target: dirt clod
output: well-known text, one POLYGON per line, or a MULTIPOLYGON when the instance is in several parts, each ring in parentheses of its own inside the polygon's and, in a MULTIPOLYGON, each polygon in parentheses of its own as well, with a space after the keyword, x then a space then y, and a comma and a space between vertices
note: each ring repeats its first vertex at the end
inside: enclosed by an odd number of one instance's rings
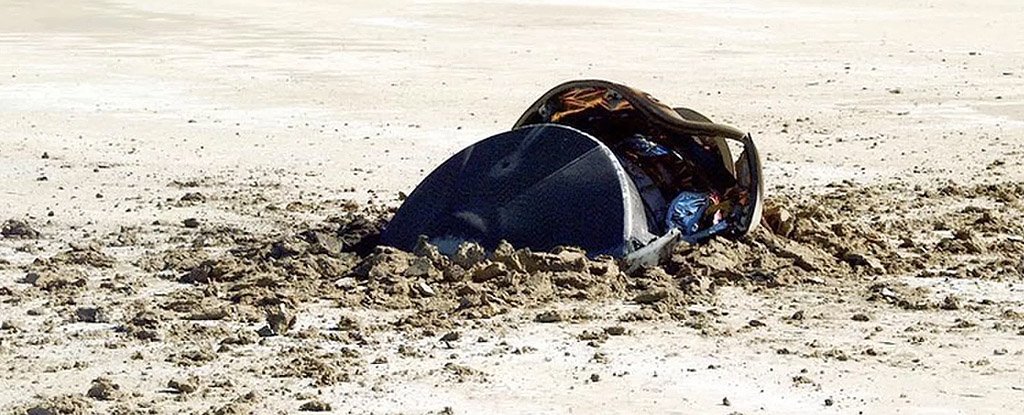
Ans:
POLYGON ((101 377, 93 380, 91 386, 87 392, 87 396, 94 399, 107 401, 119 399, 123 394, 120 389, 121 387, 108 378, 101 377))
POLYGON ((564 314, 556 310, 552 310, 550 311, 546 311, 541 313, 536 316, 535 321, 542 323, 549 323, 560 322, 565 320, 564 314))
POLYGON ((76 270, 68 269, 61 271, 43 270, 30 272, 21 280, 41 290, 51 292, 63 290, 82 288, 86 286, 86 278, 82 273, 76 270))
POLYGON ((300 411, 321 412, 328 412, 332 410, 332 406, 328 403, 316 399, 305 402, 299 408, 300 411))
POLYGON ((295 312, 283 304, 269 307, 265 310, 266 318, 266 330, 261 330, 261 335, 268 334, 264 337, 280 335, 284 335, 294 326, 296 318, 295 312))
POLYGON ((668 298, 670 295, 667 289, 660 288, 652 288, 642 292, 633 298, 633 301, 639 304, 652 304, 668 298))
POLYGON ((194 376, 190 376, 185 378, 176 378, 168 381, 167 387, 176 393, 183 394, 191 394, 197 391, 200 383, 198 377, 194 376))
POLYGON ((41 233, 32 227, 28 222, 16 219, 7 219, 0 227, 0 236, 13 239, 37 239, 41 237, 41 233))
POLYGON ((89 323, 106 323, 110 322, 110 319, 106 312, 103 308, 95 307, 80 307, 75 310, 75 315, 78 321, 89 323))

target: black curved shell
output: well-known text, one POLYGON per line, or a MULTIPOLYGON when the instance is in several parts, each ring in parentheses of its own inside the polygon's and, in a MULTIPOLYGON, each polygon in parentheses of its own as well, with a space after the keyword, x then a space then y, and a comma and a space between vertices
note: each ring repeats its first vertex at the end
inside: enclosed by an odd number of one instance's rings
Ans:
POLYGON ((485 139, 468 147, 446 161, 421 182, 399 209, 382 234, 382 244, 412 251, 420 235, 425 235, 444 252, 452 253, 461 241, 473 241, 492 251, 503 238, 515 246, 545 251, 560 245, 581 247, 593 256, 603 253, 621 257, 655 238, 649 231, 642 203, 633 184, 611 151, 592 136, 570 127, 550 123, 523 127, 485 139))

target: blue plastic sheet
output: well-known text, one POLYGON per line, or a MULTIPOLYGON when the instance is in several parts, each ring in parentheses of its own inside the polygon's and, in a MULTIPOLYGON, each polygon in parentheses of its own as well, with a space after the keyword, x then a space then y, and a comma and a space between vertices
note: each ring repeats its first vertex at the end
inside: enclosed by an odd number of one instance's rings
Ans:
POLYGON ((666 220, 667 229, 680 229, 682 239, 690 243, 697 243, 708 239, 712 236, 727 229, 728 225, 727 220, 722 220, 704 229, 700 229, 700 223, 712 202, 710 194, 698 192, 682 192, 670 203, 666 220))

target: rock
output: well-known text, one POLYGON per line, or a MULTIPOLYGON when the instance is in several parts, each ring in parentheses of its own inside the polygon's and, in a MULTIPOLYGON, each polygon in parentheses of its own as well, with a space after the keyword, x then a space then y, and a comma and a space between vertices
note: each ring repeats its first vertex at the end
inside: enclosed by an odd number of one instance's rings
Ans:
POLYGON ((508 259, 513 257, 516 252, 514 247, 509 242, 505 240, 501 240, 498 245, 495 249, 493 255, 494 260, 504 262, 508 259))
POLYGON ((599 382, 601 379, 599 374, 595 373, 592 373, 589 378, 591 382, 599 382))
POLYGON ((459 340, 461 338, 461 334, 457 331, 447 332, 444 336, 440 337, 440 341, 445 342, 450 342, 459 340))
POLYGON ((482 246, 475 243, 463 242, 457 249, 452 259, 456 264, 466 269, 472 269, 477 264, 484 261, 486 258, 486 253, 482 246))
POLYGON ((444 255, 440 253, 438 247, 430 243, 428 237, 422 235, 418 238, 417 243, 412 252, 416 256, 430 260, 435 266, 446 266, 450 261, 444 255))
POLYGON ((98 400, 102 400, 106 401, 119 399, 123 394, 120 390, 120 386, 114 383, 109 379, 104 377, 100 377, 93 380, 91 386, 86 395, 91 398, 98 400))
POLYGON ((302 404, 299 409, 300 411, 323 412, 328 412, 332 410, 331 405, 317 399, 312 400, 302 404))
POLYGON ((183 220, 182 224, 187 228, 198 228, 201 224, 201 223, 198 219, 194 218, 188 218, 184 220, 183 220))
POLYGON ((753 319, 748 322, 748 326, 753 327, 763 327, 767 325, 765 323, 761 321, 756 319, 753 319))
POLYGON ((454 265, 444 268, 442 271, 444 280, 450 282, 468 280, 468 272, 460 266, 454 265))
POLYGON ((853 314, 851 318, 853 321, 864 322, 870 321, 870 317, 865 314, 859 313, 855 314, 853 314))
POLYGON ((604 332, 611 336, 618 336, 626 334, 626 331, 625 327, 621 326, 613 326, 609 327, 605 327, 604 332))
POLYGON ((483 283, 499 277, 505 276, 508 273, 505 264, 498 262, 493 262, 485 265, 481 263, 470 270, 471 278, 475 283, 483 283))
POLYGON ((651 288, 642 292, 634 297, 633 301, 639 304, 652 304, 668 298, 670 294, 668 290, 664 288, 651 288))
POLYGON ((38 239, 41 235, 41 233, 32 227, 25 221, 14 219, 9 219, 4 222, 2 226, 0 226, 0 233, 4 238, 19 239, 38 239))
POLYGON ((493 261, 503 263, 510 271, 521 272, 526 272, 528 271, 523 262, 524 257, 530 256, 529 250, 525 250, 516 251, 515 249, 509 242, 502 240, 496 248, 493 254, 493 261))

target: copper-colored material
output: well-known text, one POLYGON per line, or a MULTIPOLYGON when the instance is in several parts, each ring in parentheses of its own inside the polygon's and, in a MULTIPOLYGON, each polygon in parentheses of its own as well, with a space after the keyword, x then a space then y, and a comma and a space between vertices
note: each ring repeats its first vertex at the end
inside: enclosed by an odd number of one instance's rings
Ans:
POLYGON ((554 97, 544 105, 556 107, 546 121, 571 126, 596 136, 612 149, 618 150, 623 141, 638 134, 649 140, 676 150, 674 155, 641 162, 637 155, 627 150, 616 153, 633 162, 647 174, 657 185, 666 199, 670 199, 680 192, 686 190, 694 190, 724 193, 736 184, 734 180, 728 180, 729 175, 713 179, 705 176, 689 157, 680 156, 688 151, 682 148, 685 140, 690 140, 692 148, 701 148, 709 154, 718 154, 717 144, 714 140, 699 136, 680 136, 655 125, 617 92, 605 87, 582 87, 569 89, 554 97))
POLYGON ((706 220, 711 221, 716 213, 755 203, 754 221, 759 221, 760 211, 756 208, 761 195, 760 170, 752 178, 740 165, 749 165, 751 160, 745 159, 734 160, 726 140, 734 140, 742 146, 754 146, 748 135, 732 127, 714 123, 693 110, 670 108, 648 94, 623 85, 598 80, 568 81, 554 88, 536 101, 517 122, 515 127, 533 124, 554 123, 573 127, 597 138, 610 148, 624 161, 643 171, 667 202, 683 191, 707 192, 716 200, 716 206, 708 211, 706 220), (641 157, 624 147, 624 142, 637 136, 670 149, 672 154, 656 157, 641 157))

